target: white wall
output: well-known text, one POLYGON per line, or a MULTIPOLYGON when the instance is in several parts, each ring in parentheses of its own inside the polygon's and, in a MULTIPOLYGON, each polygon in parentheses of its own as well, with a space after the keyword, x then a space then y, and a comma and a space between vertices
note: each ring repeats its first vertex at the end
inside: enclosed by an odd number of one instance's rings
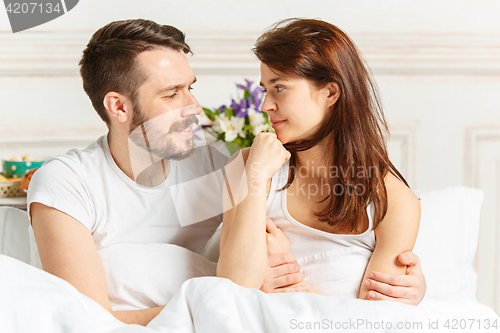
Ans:
POLYGON ((248 1, 214 0, 210 1, 106 0, 82 0, 73 10, 51 22, 24 32, 12 35, 5 11, 0 10, 0 158, 27 153, 46 155, 61 153, 72 147, 83 147, 105 131, 105 127, 95 113, 81 87, 77 64, 83 48, 94 31, 112 20, 141 17, 176 26, 187 33, 187 39, 196 55, 190 60, 198 80, 194 91, 202 106, 213 107, 227 103, 236 91, 233 84, 247 78, 259 80, 258 63, 249 51, 256 37, 275 21, 290 17, 315 17, 330 21, 351 35, 365 56, 379 85, 386 114, 393 134, 390 145, 391 156, 413 188, 432 189, 455 185, 464 185, 484 189, 486 195, 482 217, 481 238, 476 266, 480 273, 479 299, 500 312, 500 254, 499 241, 500 172, 500 2, 493 0, 466 1, 462 0, 374 0, 248 1))

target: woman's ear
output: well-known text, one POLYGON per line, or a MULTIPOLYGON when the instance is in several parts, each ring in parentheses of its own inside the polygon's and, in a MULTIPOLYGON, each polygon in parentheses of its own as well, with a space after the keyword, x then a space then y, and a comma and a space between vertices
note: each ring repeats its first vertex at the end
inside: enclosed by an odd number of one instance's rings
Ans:
POLYGON ((103 104, 107 111, 110 121, 114 120, 120 123, 125 123, 131 117, 132 113, 132 104, 128 98, 121 94, 113 91, 106 94, 103 100, 103 104))
POLYGON ((338 84, 334 82, 329 82, 326 87, 327 91, 327 97, 328 107, 332 106, 336 103, 340 96, 341 92, 338 84))

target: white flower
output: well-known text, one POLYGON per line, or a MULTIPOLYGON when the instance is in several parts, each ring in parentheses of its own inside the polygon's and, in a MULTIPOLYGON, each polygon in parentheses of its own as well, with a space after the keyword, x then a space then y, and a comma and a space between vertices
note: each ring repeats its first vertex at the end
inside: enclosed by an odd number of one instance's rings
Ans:
POLYGON ((255 136, 257 136, 260 132, 265 131, 270 131, 270 127, 268 123, 267 125, 265 122, 264 114, 253 109, 249 109, 248 112, 249 122, 252 127, 251 133, 255 136))
POLYGON ((198 115, 199 123, 201 126, 206 125, 210 126, 211 124, 212 126, 212 122, 205 113, 206 112, 201 112, 199 116, 198 115))
POLYGON ((254 128, 258 127, 259 125, 264 124, 265 120, 263 113, 257 111, 253 109, 248 109, 249 124, 254 128))
POLYGON ((270 128, 269 124, 260 124, 252 129, 252 134, 255 136, 262 132, 266 132, 270 130, 270 128))
POLYGON ((225 132, 229 126, 229 121, 225 116, 224 114, 219 114, 221 115, 216 115, 214 120, 212 124, 212 128, 216 133, 220 134, 225 132))
POLYGON ((246 136, 246 132, 242 130, 245 124, 245 119, 246 118, 233 116, 230 120, 230 127, 228 132, 226 132, 225 140, 226 142, 230 142, 234 140, 238 135, 243 138, 247 137, 246 136), (228 137, 228 133, 230 133, 229 138, 228 137))
POLYGON ((224 113, 219 115, 215 116, 215 119, 212 125, 213 130, 219 133, 225 133, 225 142, 230 142, 234 140, 239 136, 243 138, 246 138, 246 133, 243 129, 245 122, 245 118, 233 116, 229 120, 224 113))

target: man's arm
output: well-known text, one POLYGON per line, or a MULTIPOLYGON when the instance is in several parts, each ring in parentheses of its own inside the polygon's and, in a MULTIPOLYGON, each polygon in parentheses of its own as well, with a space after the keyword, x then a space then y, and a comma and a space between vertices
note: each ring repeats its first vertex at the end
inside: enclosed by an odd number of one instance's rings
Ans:
POLYGON ((75 219, 58 210, 36 202, 31 204, 30 211, 33 230, 38 248, 43 269, 47 272, 66 280, 80 292, 97 302, 121 321, 128 324, 146 325, 161 311, 162 307, 133 311, 113 311, 107 293, 107 288, 104 268, 91 234, 87 228, 75 219))
POLYGON ((365 285, 369 291, 368 296, 369 300, 390 300, 417 305, 424 297, 426 289, 426 285, 423 273, 421 267, 419 257, 412 252, 408 251, 403 253, 398 256, 398 261, 403 265, 407 265, 406 275, 392 275, 374 271, 368 274, 367 284, 365 280, 365 285))

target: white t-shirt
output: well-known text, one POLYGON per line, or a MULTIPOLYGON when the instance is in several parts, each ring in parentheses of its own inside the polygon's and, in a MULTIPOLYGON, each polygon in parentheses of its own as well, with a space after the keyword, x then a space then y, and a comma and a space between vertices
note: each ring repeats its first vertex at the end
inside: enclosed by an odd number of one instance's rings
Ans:
POLYGON ((222 170, 228 158, 211 147, 211 157, 206 145, 195 148, 195 152, 185 160, 171 162, 168 177, 157 187, 147 187, 138 184, 126 176, 118 167, 110 154, 107 138, 103 136, 84 150, 72 150, 45 163, 34 175, 30 183, 28 198, 28 207, 34 201, 56 209, 74 218, 90 230, 106 271, 109 295, 114 310, 126 310, 163 305, 183 281, 193 276, 215 275, 215 264, 199 255, 222 220, 222 189, 223 179, 222 170))

